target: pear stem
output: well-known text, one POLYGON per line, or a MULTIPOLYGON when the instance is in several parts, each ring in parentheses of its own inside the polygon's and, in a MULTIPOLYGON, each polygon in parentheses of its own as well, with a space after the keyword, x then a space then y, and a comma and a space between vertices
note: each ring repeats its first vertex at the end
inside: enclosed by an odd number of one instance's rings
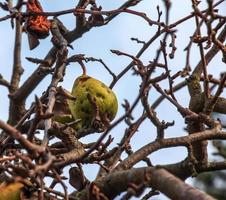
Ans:
POLYGON ((83 62, 80 60, 79 63, 81 65, 83 73, 82 75, 86 75, 87 74, 86 71, 87 73, 86 69, 86 68, 83 62))

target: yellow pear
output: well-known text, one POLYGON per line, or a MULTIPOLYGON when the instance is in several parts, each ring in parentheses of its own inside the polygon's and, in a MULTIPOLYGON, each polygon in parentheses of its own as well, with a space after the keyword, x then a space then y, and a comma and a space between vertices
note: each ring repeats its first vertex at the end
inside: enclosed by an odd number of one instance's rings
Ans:
POLYGON ((92 128, 94 125, 94 121, 96 117, 96 111, 99 111, 99 119, 101 123, 105 126, 109 122, 113 120, 117 112, 118 108, 118 104, 116 96, 112 90, 103 83, 96 79, 86 75, 82 75, 75 80, 71 94, 77 99, 74 101, 68 99, 69 108, 74 119, 80 119, 80 123, 78 127, 81 128, 92 128))
POLYGON ((21 191, 24 186, 23 184, 19 182, 14 182, 16 183, 12 183, 7 185, 6 186, 3 182, 0 186, 0 200, 20 200, 20 195, 21 191))

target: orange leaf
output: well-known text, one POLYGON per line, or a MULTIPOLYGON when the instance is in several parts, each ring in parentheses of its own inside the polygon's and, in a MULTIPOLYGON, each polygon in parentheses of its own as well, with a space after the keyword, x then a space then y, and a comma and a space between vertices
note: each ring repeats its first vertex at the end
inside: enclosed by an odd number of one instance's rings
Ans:
MULTIPOLYGON (((50 23, 46 16, 30 16, 29 18, 28 16, 26 27, 27 25, 27 30, 28 32, 37 36, 37 38, 44 38, 48 36, 49 35, 50 23)), ((33 12, 38 13, 43 12, 41 5, 38 0, 31 0, 27 2, 27 12, 33 12)))

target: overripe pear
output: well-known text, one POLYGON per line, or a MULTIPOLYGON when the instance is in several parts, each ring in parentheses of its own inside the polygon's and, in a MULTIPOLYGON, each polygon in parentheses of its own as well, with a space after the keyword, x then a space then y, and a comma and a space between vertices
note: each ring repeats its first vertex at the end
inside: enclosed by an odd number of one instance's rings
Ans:
POLYGON ((97 110, 99 111, 100 123, 105 124, 107 119, 108 122, 113 120, 117 112, 118 108, 118 104, 117 99, 115 95, 112 90, 103 83, 96 79, 86 75, 82 75, 77 78, 74 83, 71 94, 76 97, 76 101, 68 100, 69 108, 74 119, 81 119, 79 128, 89 128, 93 127, 93 123, 95 119, 97 110))

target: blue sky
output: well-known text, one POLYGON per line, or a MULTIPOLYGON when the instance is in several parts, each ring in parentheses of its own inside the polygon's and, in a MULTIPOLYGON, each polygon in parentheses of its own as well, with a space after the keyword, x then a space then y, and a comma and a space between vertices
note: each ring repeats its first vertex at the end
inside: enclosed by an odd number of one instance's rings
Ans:
MULTIPOLYGON (((116 49, 134 55, 139 51, 141 45, 131 41, 130 38, 133 37, 146 41, 155 33, 156 27, 150 26, 141 18, 127 14, 122 14, 114 19, 109 25, 95 28, 73 43, 74 50, 70 50, 69 54, 84 54, 89 57, 102 58, 108 67, 117 74, 130 63, 131 60, 125 57, 119 57, 111 53, 109 49, 116 49)), ((6 79, 10 79, 12 67, 12 56, 14 32, 11 28, 9 21, 0 22, 0 72, 6 79)), ((194 26, 195 26, 193 18, 182 25, 177 27, 177 37, 176 44, 178 48, 175 55, 175 59, 169 61, 169 66, 173 74, 185 66, 185 53, 183 50, 189 41, 189 37, 193 34, 194 26)), ((125 98, 132 103, 136 97, 139 88, 140 80, 129 73, 117 83, 113 89, 118 97, 119 105, 119 111, 116 118, 123 114, 122 104, 125 98)), ((35 49, 31 51, 29 49, 26 34, 23 34, 22 59, 23 65, 25 72, 22 77, 22 82, 34 71, 37 66, 26 61, 24 57, 32 57, 43 58, 51 47, 50 37, 41 41, 40 45, 35 49)), ((157 109, 158 117, 162 120, 176 122, 174 127, 167 129, 166 133, 166 137, 172 137, 184 135, 184 121, 172 105, 166 101, 157 109)), ((174 148, 157 151, 150 156, 153 164, 164 164, 173 163, 184 159, 186 152, 186 148, 174 148)), ((134 151, 138 149, 145 144, 155 139, 156 132, 153 126, 148 120, 139 128, 139 133, 135 135, 131 142, 134 151)), ((172 1, 172 6, 170 18, 170 23, 174 22, 179 18, 186 16, 191 12, 191 3, 187 0, 182 1, 172 1)), ((87 64, 88 75, 92 76, 100 80, 106 84, 110 84, 112 78, 105 69, 98 63, 93 62, 87 64)), ((164 8, 161 1, 156 1, 144 0, 137 6, 132 9, 146 13, 151 19, 156 20, 156 7, 158 3, 164 14, 164 8)), ((49 1, 42 0, 41 3, 45 11, 57 11, 71 8, 75 5, 75 1, 47 0, 49 1)), ((72 64, 67 67, 65 79, 61 84, 65 89, 71 90, 74 79, 81 74, 81 68, 76 64, 72 64)), ((0 118, 6 120, 7 118, 8 106, 7 93, 6 89, 1 86, 0 99, 0 118)), ((155 57, 157 49, 159 45, 159 39, 142 55, 141 60, 146 64, 155 57)), ((104 11, 114 9, 126 1, 118 0, 99 0, 97 5, 102 5, 104 11)), ((33 101, 35 94, 40 96, 50 82, 51 78, 49 75, 35 90, 30 96, 28 102, 33 101)), ((175 94, 179 102, 186 107, 188 106, 188 91, 185 89, 175 94)), ((118 142, 123 133, 126 125, 122 124, 110 133, 115 138, 114 144, 118 142)), ((75 24, 74 16, 70 14, 60 18, 69 29, 73 28, 75 24)), ((196 65, 200 58, 195 47, 192 48, 191 62, 192 68, 196 65)), ((93 172, 97 170, 96 166, 89 165, 84 167, 90 178, 94 180, 95 176, 93 172)), ((215 74, 217 78, 222 68, 220 67, 210 68, 210 72, 215 74)), ((152 89, 150 96, 150 102, 153 102, 159 95, 152 89)), ((134 115, 136 118, 142 111, 141 106, 135 110, 134 115)), ((216 67, 220 57, 216 57, 211 65, 216 67)), ((95 135, 88 138, 84 141, 92 141, 99 137, 95 135)), ((166 89, 168 88, 167 84, 161 85, 166 89)), ((0 17, 6 14, 0 11, 0 17)), ((157 199, 167 199, 161 196, 157 199)), ((224 9, 224 13, 226 6, 224 2, 224 9)))

